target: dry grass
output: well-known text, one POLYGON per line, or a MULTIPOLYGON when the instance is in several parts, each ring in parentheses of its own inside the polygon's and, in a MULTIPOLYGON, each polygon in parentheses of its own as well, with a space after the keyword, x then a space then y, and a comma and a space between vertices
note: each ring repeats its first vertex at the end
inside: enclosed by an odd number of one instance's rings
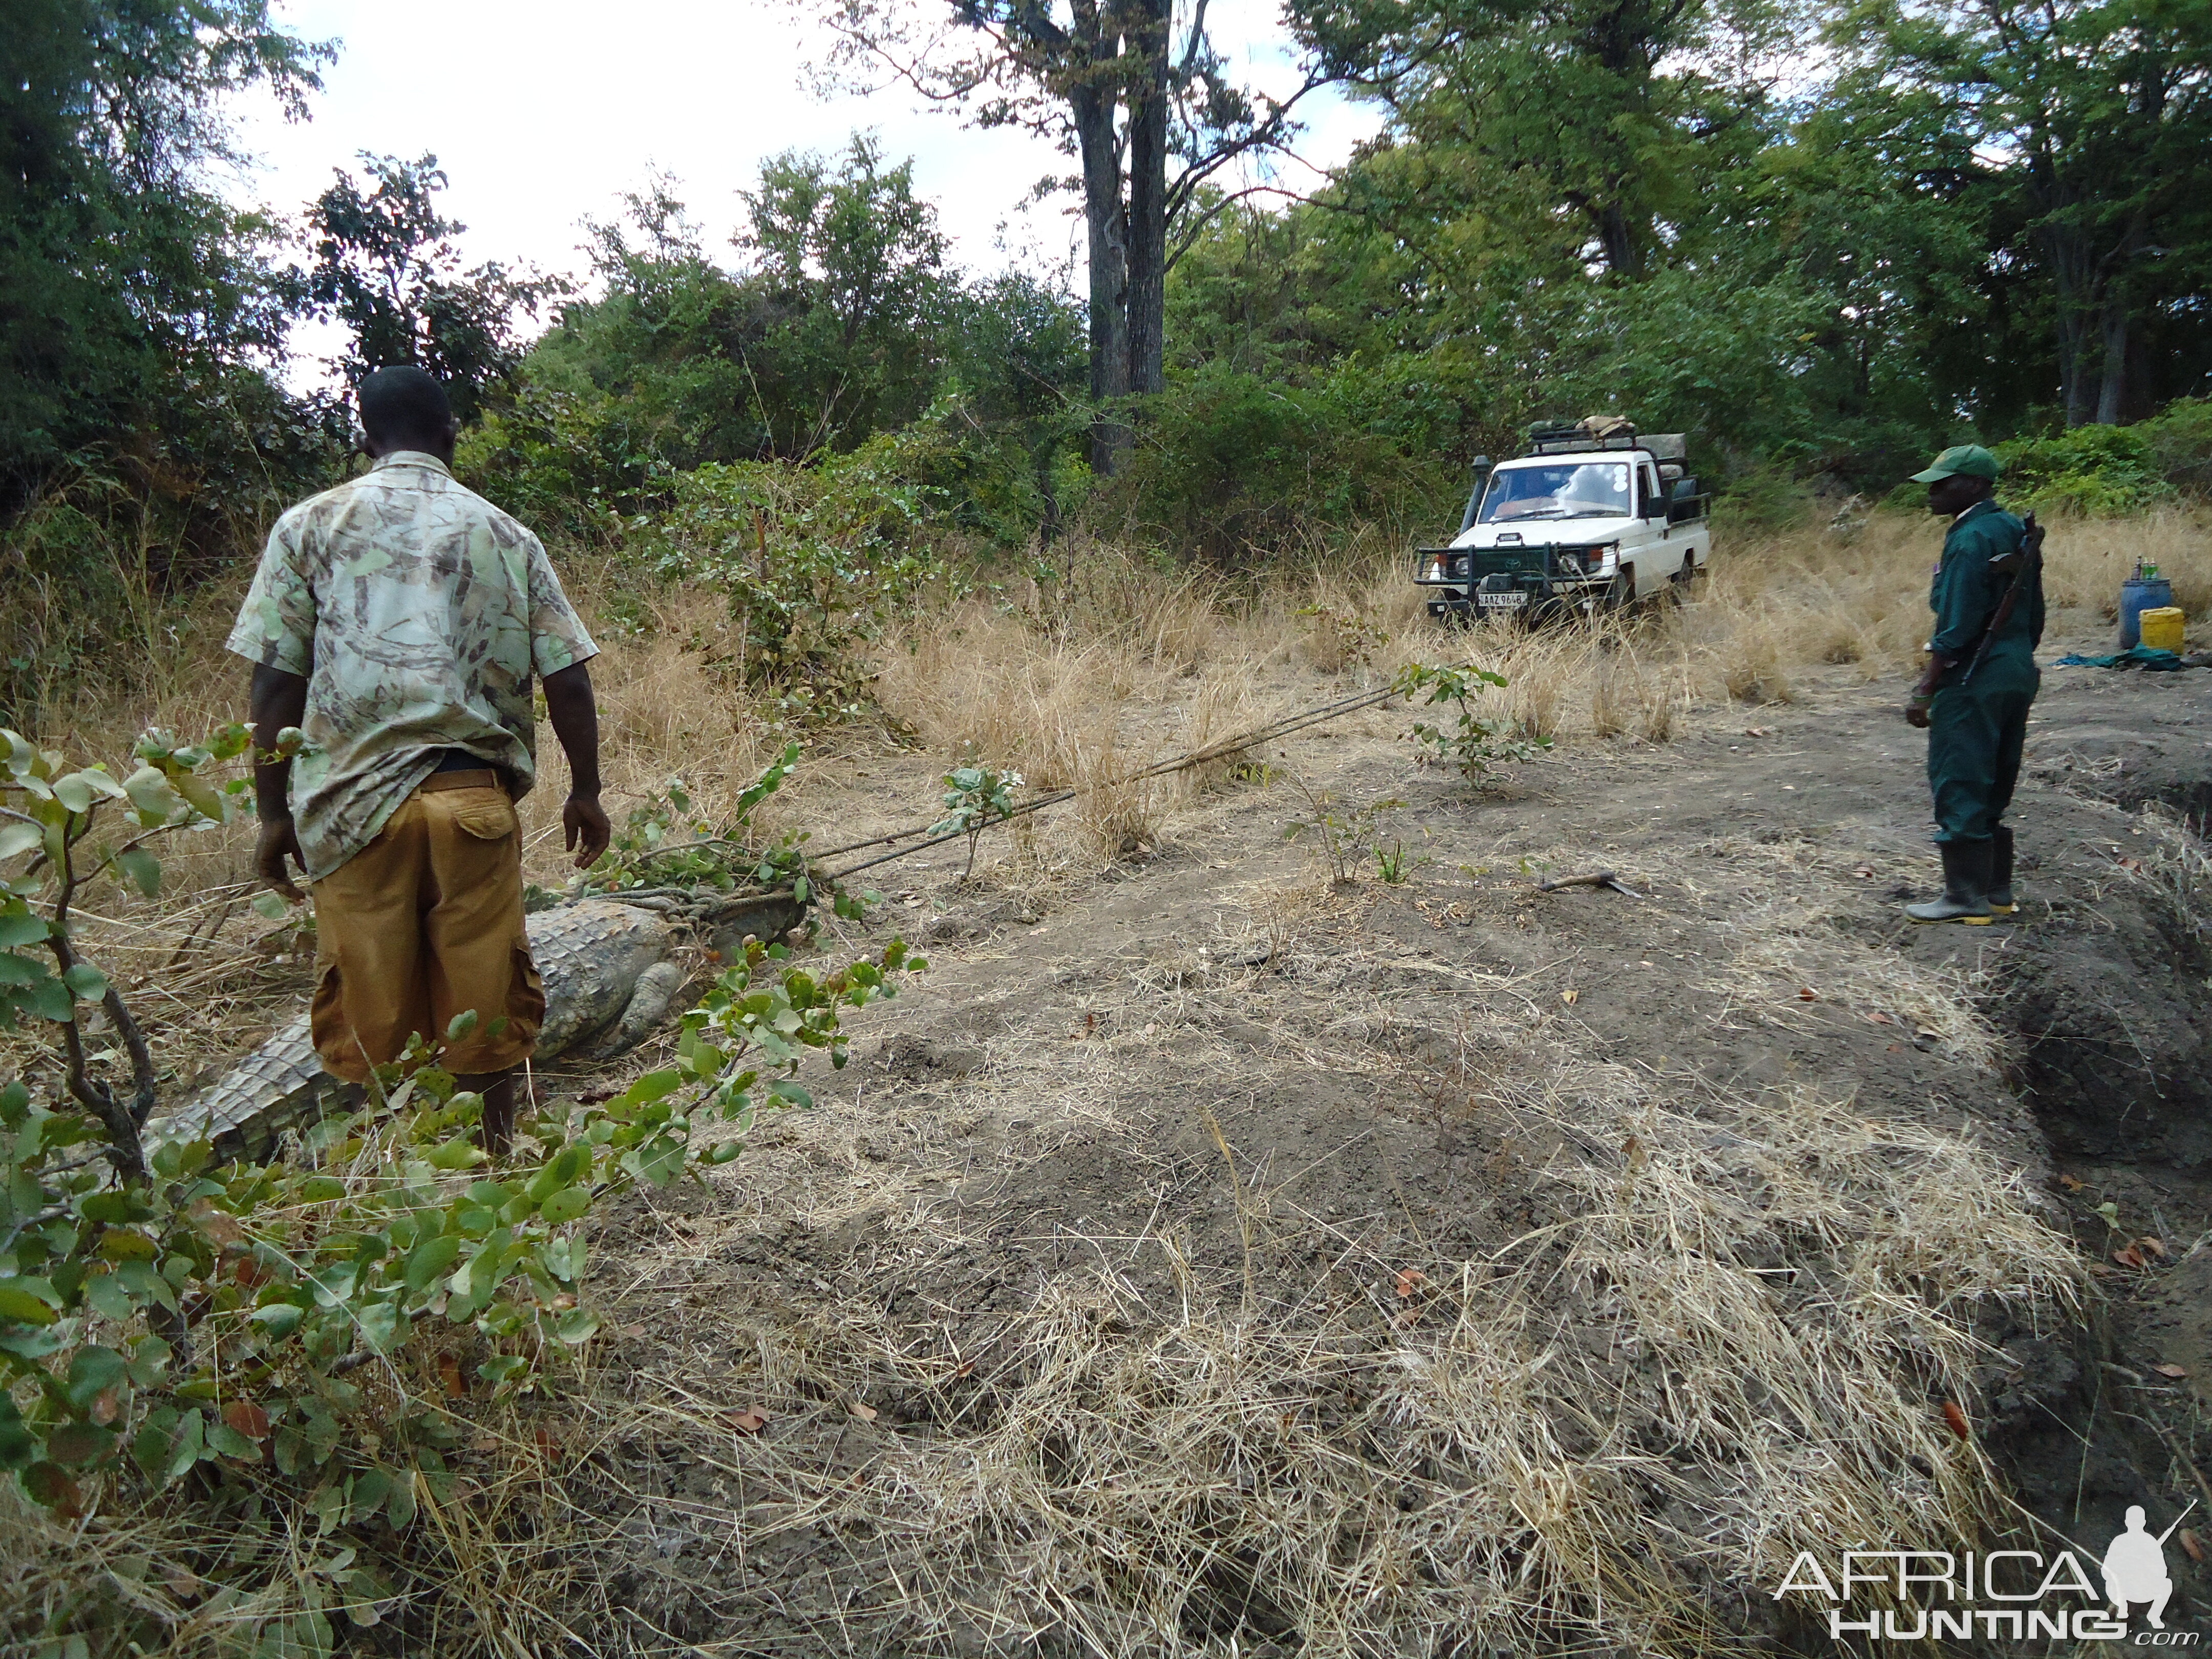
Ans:
MULTIPOLYGON (((1377 684, 1408 661, 1465 658, 1506 674, 1511 684, 1498 696, 1510 725, 1532 738, 1667 741, 1688 710, 1722 702, 1789 701, 1794 674, 1815 665, 1847 665, 1869 679, 1907 672, 1926 629, 1926 574, 1941 537, 1927 520, 1879 513, 1759 538, 1724 538, 1690 603, 1598 624, 1525 630, 1493 623, 1449 636, 1431 624, 1393 550, 1370 548, 1360 562, 1236 591, 1095 544, 1066 550, 1073 580, 1002 607, 969 600, 922 617, 884 648, 875 690, 883 708, 937 757, 1017 766, 1038 787, 1060 787, 1100 776, 1099 755, 1152 760, 1275 711, 1321 701, 1340 686, 1377 684)), ((781 741, 775 711, 733 682, 726 615, 714 594, 638 587, 613 566, 577 559, 569 586, 607 648, 593 670, 603 707, 608 790, 617 813, 680 772, 708 817, 716 817, 781 741)), ((95 684, 59 711, 46 740, 117 763, 131 734, 149 722, 193 732, 241 711, 243 674, 219 647, 238 599, 237 582, 206 590, 162 624, 170 646, 141 693, 121 705, 95 684)), ((2109 616, 2120 579, 2142 558, 2159 562, 2192 618, 2212 614, 2212 526, 2200 512, 2168 511, 2122 522, 2057 520, 2045 551, 2051 604, 2109 616)), ((177 890, 201 895, 246 878, 248 836, 241 827, 193 839, 172 854, 177 890)), ((562 762, 548 744, 545 786, 524 804, 533 875, 556 879, 562 762)))
POLYGON ((2086 607, 2108 620, 2116 616, 2118 588, 2139 562, 2155 563, 2172 584, 2175 604, 2187 611, 2193 635, 2212 617, 2212 530, 2203 510, 2166 508, 2123 521, 2061 520, 2053 524, 2047 545, 2047 594, 2053 605, 2086 607))
MULTIPOLYGON (((1392 549, 1368 546, 1358 562, 1234 590, 1097 543, 1065 549, 1071 577, 1040 594, 1027 580, 1009 605, 967 601, 924 616, 884 646, 875 689, 882 709, 941 764, 967 759, 1018 768, 1037 788, 1081 787, 1077 812, 1033 826, 1007 876, 1064 884, 1173 835, 1175 819, 1237 767, 1232 755, 1168 784, 1120 785, 1126 772, 1388 677, 1412 660, 1470 659, 1506 675, 1508 687, 1488 696, 1494 715, 1521 735, 1560 742, 1666 742, 1696 708, 1790 699, 1794 673, 1840 664, 1869 678, 1908 673, 1926 628, 1925 582, 1940 529, 1922 517, 1843 514, 1830 525, 1721 541, 1711 571, 1686 604, 1592 625, 1526 629, 1495 623, 1448 635, 1429 622, 1392 549)), ((568 582, 606 649, 593 668, 602 706, 608 805, 617 818, 680 773, 705 817, 716 819, 785 738, 775 710, 734 681, 726 611, 713 593, 640 586, 613 564, 580 557, 569 562, 568 582)), ((156 1052, 179 1083, 264 1030, 301 986, 303 939, 249 910, 251 824, 240 823, 172 845, 167 893, 153 904, 113 888, 87 897, 99 957, 161 1006, 156 1052)), ((242 712, 243 672, 220 649, 239 595, 239 580, 204 591, 155 630, 168 643, 143 692, 125 705, 92 681, 44 738, 119 766, 131 734, 147 723, 193 733, 242 712)), ((2138 559, 2158 561, 2193 617, 2212 611, 2212 526, 2201 512, 2170 511, 2122 522, 2057 520, 2045 550, 2051 602, 2093 622, 2138 559)), ((873 732, 823 736, 794 786, 764 810, 769 830, 814 823, 826 808, 864 835, 928 819, 935 799, 925 778, 854 804, 832 775, 848 751, 876 746, 873 732)), ((544 784, 523 803, 528 871, 548 885, 568 873, 558 842, 564 763, 547 743, 544 784)))
MULTIPOLYGON (((1076 1229, 1093 1267, 1040 1274, 985 1348, 963 1351, 882 1316, 871 1297, 808 1299, 713 1332, 736 1376, 655 1369, 625 1390, 650 1407, 596 1400, 599 1431, 628 1444, 599 1506, 616 1513, 670 1514, 650 1471, 672 1455, 716 1469, 723 1498, 684 1504, 678 1525, 702 1556, 743 1546, 759 1559, 838 1539, 836 1612, 793 1601, 784 1616, 862 1651, 1033 1653, 1038 1640, 1100 1655, 1218 1655, 1294 1631, 1300 1652, 1735 1651, 1746 1638, 1726 1608, 1780 1577, 1796 1552, 1861 1537, 1944 1548, 1997 1522, 1990 1471, 1927 1405, 1930 1396, 1975 1404, 1980 1318, 2052 1321, 2069 1314, 2079 1281, 2069 1243, 2036 1218, 2017 1177, 1972 1142, 1797 1090, 1754 1097, 1598 1065, 1537 1039, 1498 1059, 1479 1103, 1520 1145, 1554 1149, 1517 1176, 1548 1219, 1485 1258, 1389 1249, 1237 1145, 1199 1107, 1209 1147, 1161 1164, 1158 1189, 1182 1194, 1138 1232, 1076 1229), (852 1457, 823 1457, 852 1401, 891 1396, 921 1424, 852 1457), (1185 1217, 1230 1185, 1245 1267, 1202 1267, 1185 1217), (728 1396, 755 1401, 788 1430, 757 1441, 732 1435, 711 1407, 728 1396)), ((867 1194, 870 1281, 933 1285, 979 1248, 957 1211, 896 1190, 867 1194)), ((964 1108, 1045 1105, 1055 1141, 1116 1117, 1065 1064, 1048 1079, 1014 1057, 964 1108)), ((703 1266, 779 1218, 725 1206, 680 1242, 703 1266)), ((877 1132, 835 1108, 797 1142, 824 1152, 877 1132)), ((711 1619, 738 1616, 722 1578, 670 1579, 711 1619)), ((1188 966, 1142 993, 1143 1012, 1169 1019, 1188 966)), ((825 1237, 848 1232, 851 1199, 830 1199, 805 1224, 825 1237)), ((1341 1055, 1372 1077, 1389 1064, 1357 1048, 1341 1055)))
MULTIPOLYGON (((1535 1036, 1484 1071, 1482 1107, 1559 1152, 1525 1175, 1552 1218, 1492 1260, 1435 1261, 1416 1306, 1353 1313, 1192 1265, 1172 1224, 1098 1243, 1097 1269, 1037 1282, 980 1380, 859 1304, 786 1310, 747 1328, 764 1402, 799 1422, 886 1380, 951 1414, 862 1467, 734 1441, 681 1373, 586 1392, 590 1443, 633 1432, 640 1411, 752 1483, 742 1508, 702 1508, 690 1521, 755 1552, 826 1528, 898 1618, 897 1651, 1009 1651, 1049 1627, 1102 1654, 1220 1652, 1228 1630, 1296 1627, 1311 1654, 1493 1650, 1595 1640, 1629 1650, 1711 1651, 1716 1597, 1839 1537, 1960 1540, 1990 1520, 1988 1473, 1926 1408, 1930 1389, 1971 1401, 1978 1308, 2055 1318, 2075 1295, 2071 1256, 1999 1161, 1973 1144, 1802 1093, 1754 1100, 1594 1066, 1535 1036), (1166 1262, 1173 1292, 1127 1263, 1166 1262)), ((925 773, 957 758, 1018 766, 1036 786, 1081 791, 1064 825, 1026 828, 998 872, 1013 884, 1068 881, 1167 837, 1237 757, 1171 782, 1123 783, 1132 769, 1387 678, 1405 662, 1465 657, 1508 676, 1495 706, 1522 733, 1566 742, 1666 742, 1697 708, 1790 698, 1793 674, 1841 664, 1869 678, 1905 672, 1923 633, 1932 525, 1882 516, 1723 546, 1689 605, 1591 628, 1435 631, 1393 559, 1234 592, 1091 547, 1073 586, 1003 609, 970 602, 922 617, 885 648, 875 690, 887 719, 926 750, 893 790, 838 785, 836 744, 881 756, 874 732, 830 735, 782 814, 869 833, 928 815, 925 773)), ((301 989, 300 939, 244 908, 247 825, 198 836, 172 856, 173 889, 155 904, 110 890, 89 896, 94 954, 156 1012, 155 1050, 177 1082, 257 1035, 301 989)), ((718 599, 623 591, 641 632, 603 629, 599 686, 614 811, 681 772, 711 817, 781 741, 773 710, 732 684, 718 599)), ((1728 1012, 1786 1020, 1791 980, 1890 1016, 1966 1064, 1989 1059, 1972 987, 1850 941, 1805 906, 1746 915, 1728 1012)), ((115 763, 142 723, 198 731, 239 705, 244 677, 218 650, 235 592, 218 592, 177 618, 176 653, 129 707, 88 696, 47 738, 115 763)), ((2212 536, 2201 516, 2170 514, 2123 525, 2057 524, 2048 550, 2051 599, 2094 611, 2136 558, 2157 557, 2194 617, 2212 606, 2212 536)), ((158 1516, 78 1534, 0 1510, 0 1553, 24 1566, 23 1596, 168 1597, 158 1516)), ((471 1533, 456 1605, 550 1610, 592 1552, 616 1548, 605 1516, 575 1494, 531 1543, 471 1533)), ((1405 1266, 1271 1187, 1223 1143, 1246 1247, 1383 1285, 1405 1266)), ((1328 893, 1275 884, 1212 961, 1302 961, 1328 893)), ((1086 1073, 1016 1069, 990 1086, 1064 1128, 1102 1115, 1118 1073, 1105 1043, 1086 1073)), ((914 1195, 880 1276, 973 1246, 914 1195)), ((558 757, 526 810, 532 874, 557 877, 558 757)), ((1372 1073, 1379 1059, 1315 1032, 1285 1035, 1283 1064, 1372 1073)), ((731 1224, 787 1205, 749 1154, 731 1224)), ((587 617, 611 611, 618 574, 594 566, 570 573, 587 617)), ((520 1450, 492 1458, 521 1503, 553 1504, 520 1450)), ((176 1652, 212 1650, 215 1638, 155 1607, 176 1652)), ((857 1192, 857 1161, 804 1177, 857 1192)), ((2203 869, 2158 869, 2195 903, 2203 869)), ((1810 870, 1810 849, 1781 846, 1770 856, 1810 870)), ((9 1038, 0 1069, 39 1064, 9 1038)))
POLYGON ((1724 999, 1716 1019, 1724 1024, 1808 1025, 1835 1009, 1893 1026, 1899 1035, 1988 1074, 1998 1071, 2004 1042, 1984 1012, 1990 987, 1980 971, 1925 964, 1893 948, 1882 939, 1883 912, 1845 897, 1856 890, 1868 896, 1905 881, 1926 882, 1933 861, 1923 848, 1908 857, 1861 852, 1843 857, 1802 836, 1750 842, 1732 837, 1702 844, 1684 864, 1683 886, 1696 897, 1720 899, 1729 915, 1734 951, 1705 981, 1724 999), (1694 872, 1705 862, 1732 871, 1730 889, 1709 889, 1694 872))

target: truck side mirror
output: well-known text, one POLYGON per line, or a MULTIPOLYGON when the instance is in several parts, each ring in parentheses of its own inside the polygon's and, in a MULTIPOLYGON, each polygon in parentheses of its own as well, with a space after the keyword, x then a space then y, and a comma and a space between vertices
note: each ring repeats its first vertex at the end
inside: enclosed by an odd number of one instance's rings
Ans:
POLYGON ((1464 533, 1474 525, 1486 485, 1492 464, 1490 458, 1486 455, 1478 455, 1472 460, 1473 485, 1460 527, 1460 533, 1464 533))

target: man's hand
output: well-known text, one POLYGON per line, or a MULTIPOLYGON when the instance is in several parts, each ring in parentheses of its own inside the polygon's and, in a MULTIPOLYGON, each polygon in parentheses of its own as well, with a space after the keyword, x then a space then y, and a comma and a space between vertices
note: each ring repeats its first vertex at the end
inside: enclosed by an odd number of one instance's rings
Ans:
POLYGON ((299 903, 305 896, 287 872, 285 862, 288 857, 305 872, 306 866, 293 819, 288 817, 260 820, 254 864, 255 872, 266 885, 281 894, 289 902, 299 903))
POLYGON ((1926 670, 1913 689, 1904 710, 1907 724, 1916 729, 1927 729, 1930 724, 1930 707, 1942 678, 1954 665, 1953 660, 1931 653, 1926 670))
POLYGON ((586 869, 606 850, 611 836, 609 821, 599 802, 598 714, 586 663, 576 663, 544 677, 543 685, 550 720, 569 763, 571 791, 562 814, 567 848, 576 853, 575 866, 586 869))
POLYGON ((570 794, 562 814, 567 849, 576 853, 575 866, 580 869, 588 868, 606 851, 611 837, 611 823, 596 795, 570 794))

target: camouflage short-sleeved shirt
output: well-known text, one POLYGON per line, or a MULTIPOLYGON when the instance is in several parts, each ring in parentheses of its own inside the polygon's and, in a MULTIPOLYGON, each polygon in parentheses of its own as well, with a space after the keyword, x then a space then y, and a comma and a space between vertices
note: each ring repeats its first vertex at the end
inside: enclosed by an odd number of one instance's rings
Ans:
POLYGON ((311 878, 327 876, 371 841, 448 749, 465 750, 507 770, 520 792, 534 781, 533 679, 591 659, 598 651, 568 602, 538 539, 515 520, 455 481, 444 465, 424 453, 398 452, 383 457, 368 473, 291 508, 276 524, 227 647, 239 656, 308 678, 304 750, 294 768, 291 789, 297 832, 311 878))

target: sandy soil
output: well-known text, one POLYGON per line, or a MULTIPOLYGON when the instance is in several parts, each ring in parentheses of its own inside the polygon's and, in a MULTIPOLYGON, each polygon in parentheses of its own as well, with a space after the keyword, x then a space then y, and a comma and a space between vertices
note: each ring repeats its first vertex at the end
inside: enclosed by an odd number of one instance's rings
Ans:
MULTIPOLYGON (((1375 1390, 1343 1347, 1470 1316, 1475 1284, 1524 1239, 1559 1226, 1591 1182, 1626 1179, 1692 1119, 1724 1205, 1735 1146, 1780 1145, 1793 1103, 1974 1147, 2027 1213, 2074 1235, 2090 1294, 2080 1324, 1982 1317, 1972 1433, 2044 1529, 2101 1544, 2134 1501, 2170 1514, 2202 1491, 2191 1462, 2212 1363, 2212 1133, 2207 1133, 2208 943, 2176 886, 2179 843, 2142 816, 2146 802, 2203 817, 2212 779, 2212 675, 2047 672, 2018 812, 2023 911, 1995 927, 1912 928, 1897 906, 1934 885, 1920 738, 1897 717, 1895 693, 1837 670, 1800 682, 1796 702, 1692 717, 1675 742, 1562 751, 1477 787, 1413 765, 1395 712, 1358 716, 1261 756, 1271 769, 1177 812, 1160 847, 1093 883, 1056 878, 1010 843, 964 887, 951 848, 886 868, 882 921, 930 951, 927 982, 868 1018, 850 1069, 821 1083, 818 1109, 772 1121, 716 1182, 631 1202, 600 1243, 600 1291, 622 1333, 568 1486, 604 1547, 574 1568, 561 1617, 601 1652, 1136 1652, 1162 1646, 1111 1580, 1045 1595, 1024 1571, 1064 1576, 1147 1513, 1075 1412, 1048 1432, 1019 1420, 1049 1368, 1173 1328, 1309 1334, 1316 1355, 1304 1384, 1279 1391, 1285 1439, 1355 1426, 1375 1390), (1289 769, 1407 851, 1405 880, 1336 882, 1294 823, 1311 817, 1289 769), (1002 1467, 1048 1484, 1088 1557, 992 1507, 1002 1467), (1534 890, 1538 880, 1602 869, 1633 890, 1534 890)), ((1184 1574, 1180 1640, 1285 1654, 1316 1637, 1275 1593, 1263 1549, 1125 1569, 1184 1574)), ((1722 1539, 1679 1585, 1686 1628, 1764 1644, 1798 1642, 1722 1539)), ((915 817, 936 769, 925 756, 879 757, 833 816, 858 834, 915 817)), ((1566 1301, 1548 1331, 1600 1376, 1632 1377, 1638 1355, 1594 1338, 1605 1310, 1566 1301)), ((1921 1450, 1889 1449, 1886 1478, 1942 1487, 1940 1397, 1921 1450)), ((1720 1537, 1719 1522, 1662 1482, 1645 1499, 1655 1528, 1720 1537)), ((2183 1628, 2207 1592, 2177 1551, 2183 1628)))

